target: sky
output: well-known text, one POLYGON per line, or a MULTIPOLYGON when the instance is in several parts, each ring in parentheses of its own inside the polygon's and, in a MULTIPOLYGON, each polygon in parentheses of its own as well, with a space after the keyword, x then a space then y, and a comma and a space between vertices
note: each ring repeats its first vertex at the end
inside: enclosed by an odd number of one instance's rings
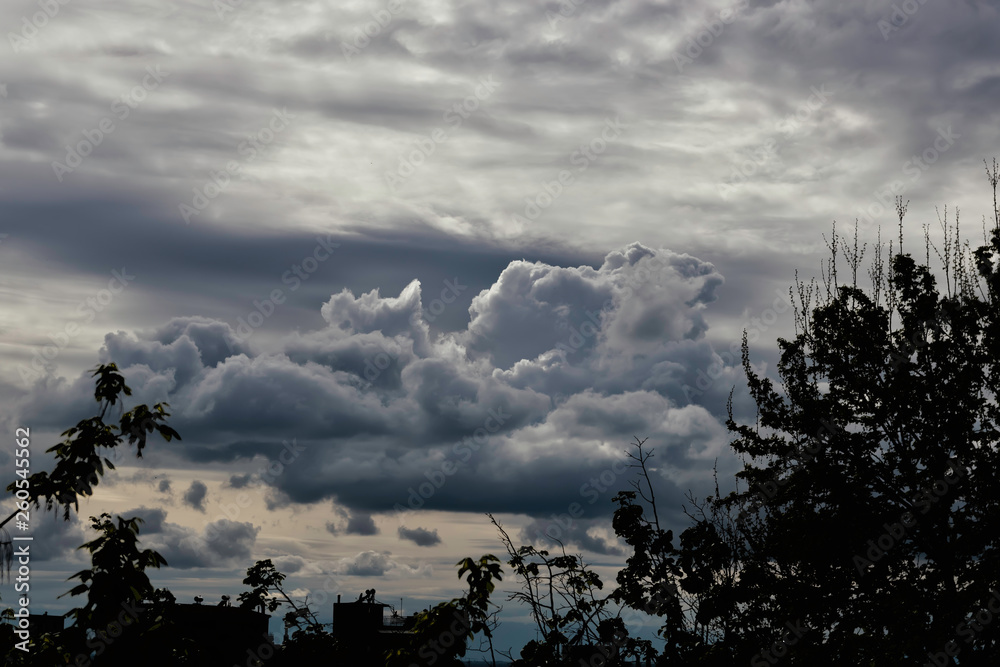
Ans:
MULTIPOLYGON (((935 207, 958 207, 973 242, 991 205, 981 163, 995 154, 1000 73, 997 2, 675 2, 580 0, 511 3, 405 0, 347 2, 10 0, 0 10, 0 258, 0 424, 6 433, 31 428, 34 472, 53 464, 42 452, 73 424, 96 413, 90 368, 113 361, 122 369, 137 403, 167 402, 181 442, 153 439, 141 460, 128 451, 71 521, 33 513, 35 610, 61 614, 71 606, 66 578, 87 563, 75 548, 92 536, 87 517, 102 512, 143 517, 142 544, 163 554, 169 565, 152 578, 185 602, 241 593, 243 573, 257 559, 271 558, 328 623, 335 594, 352 599, 367 589, 408 613, 461 594, 455 562, 503 550, 488 511, 521 543, 552 547, 546 531, 590 562, 610 586, 628 554, 611 529, 614 495, 636 477, 625 455, 635 438, 648 439, 660 517, 679 534, 688 492, 702 498, 739 468, 725 425, 728 394, 738 421, 754 418, 738 350, 746 328, 753 368, 777 381, 778 338, 795 336, 790 286, 820 275, 832 229, 871 248, 896 236, 895 194, 910 200, 904 249, 923 258, 923 226, 939 229, 935 207)), ((525 610, 506 603, 501 645, 516 648, 534 636, 525 610)), ((0 451, 0 469, 13 480, 13 444, 0 451)))

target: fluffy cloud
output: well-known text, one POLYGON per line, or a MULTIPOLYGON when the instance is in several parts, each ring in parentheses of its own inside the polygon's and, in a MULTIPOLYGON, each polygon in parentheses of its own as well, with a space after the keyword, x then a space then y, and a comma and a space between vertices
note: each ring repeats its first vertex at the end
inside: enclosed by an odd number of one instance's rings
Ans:
POLYGON ((191 484, 183 496, 182 499, 185 504, 203 513, 206 511, 204 504, 207 494, 207 486, 199 480, 193 480, 191 484))
POLYGON ((142 519, 142 523, 139 527, 140 538, 150 535, 162 533, 167 513, 165 510, 156 508, 148 508, 143 506, 138 508, 127 511, 120 515, 126 517, 136 516, 142 519))
POLYGON ((327 531, 334 535, 345 534, 350 534, 366 536, 376 535, 380 532, 371 514, 362 511, 354 512, 350 512, 343 508, 337 508, 336 512, 342 520, 338 523, 332 522, 327 522, 326 527, 327 531))
POLYGON ((428 563, 417 566, 412 566, 400 563, 391 558, 391 552, 363 551, 352 557, 342 559, 335 564, 334 572, 348 576, 371 577, 406 578, 417 577, 429 577, 433 571, 428 563))
POLYGON ((209 524, 199 533, 169 522, 163 522, 160 531, 143 538, 144 545, 161 553, 171 568, 181 569, 202 568, 224 569, 232 567, 245 568, 252 562, 252 552, 260 529, 247 522, 237 522, 226 519, 220 519, 209 524))
MULTIPOLYGON (((350 511, 327 529, 362 535, 376 534, 370 514, 400 506, 541 513, 563 509, 571 499, 579 499, 587 516, 606 512, 614 489, 625 484, 621 474, 608 472, 634 434, 662 442, 666 468, 659 475, 670 484, 688 483, 706 472, 725 444, 725 431, 717 417, 690 398, 690 389, 701 372, 720 361, 705 338, 704 310, 724 280, 711 264, 686 255, 634 243, 608 254, 599 266, 562 267, 539 262, 511 261, 491 286, 472 298, 465 329, 432 333, 427 321, 420 282, 412 281, 396 296, 382 296, 377 289, 355 297, 348 289, 332 295, 320 310, 326 327, 290 335, 257 352, 242 344, 228 325, 199 317, 171 319, 165 326, 131 334, 121 332, 107 335, 100 360, 120 363, 136 394, 148 402, 170 400, 173 424, 185 440, 155 451, 204 465, 257 459, 258 471, 232 474, 228 485, 239 489, 256 482, 269 487, 268 509, 332 499, 350 511)), ((85 382, 38 387, 32 405, 85 392, 85 382)), ((197 480, 184 494, 185 503, 202 511, 207 489, 197 480)))
POLYGON ((655 251, 636 243, 608 255, 599 270, 588 266, 574 268, 549 266, 538 262, 512 262, 491 289, 474 298, 470 310, 472 318, 464 337, 470 351, 487 352, 497 368, 508 369, 521 360, 533 361, 558 349, 570 358, 598 358, 609 364, 616 360, 626 363, 662 350, 668 344, 699 338, 707 328, 701 310, 715 299, 714 291, 724 281, 711 264, 666 250, 655 251))
POLYGON ((273 562, 277 570, 285 574, 294 574, 303 570, 307 565, 307 561, 300 556, 290 555, 274 558, 273 562))
POLYGON ((143 365, 172 383, 172 390, 183 386, 197 376, 205 368, 212 368, 232 354, 250 351, 237 337, 230 327, 221 322, 201 317, 173 318, 161 327, 143 333, 136 340, 123 333, 109 334, 105 339, 105 346, 108 353, 120 367, 143 365))
POLYGON ((56 560, 71 555, 85 542, 98 537, 91 531, 88 521, 84 532, 84 526, 77 514, 72 513, 68 521, 63 519, 61 512, 55 511, 34 510, 31 514, 31 529, 35 544, 45 544, 45 549, 32 550, 32 562, 39 562, 56 560))
POLYGON ((243 474, 239 475, 232 475, 228 481, 228 486, 235 489, 242 489, 248 487, 252 480, 252 476, 249 474, 243 474))
POLYGON ((400 526, 397 531, 400 539, 412 541, 418 546, 433 546, 441 543, 442 541, 438 534, 436 529, 432 530, 428 530, 420 527, 412 529, 400 526))
POLYGON ((565 515, 546 520, 542 519, 535 520, 523 527, 521 531, 522 543, 532 545, 539 549, 546 549, 552 551, 561 545, 569 549, 574 547, 597 554, 619 556, 626 552, 616 544, 617 540, 606 534, 611 533, 603 520, 581 520, 565 515), (598 533, 604 528, 604 536, 598 533))

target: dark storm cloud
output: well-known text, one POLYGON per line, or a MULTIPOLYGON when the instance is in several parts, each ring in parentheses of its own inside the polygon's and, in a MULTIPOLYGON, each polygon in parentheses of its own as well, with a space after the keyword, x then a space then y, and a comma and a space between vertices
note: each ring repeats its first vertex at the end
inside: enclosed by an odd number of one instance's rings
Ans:
POLYGON ((532 545, 539 549, 556 550, 563 546, 568 549, 577 548, 602 555, 620 556, 625 554, 624 550, 603 537, 592 535, 589 530, 598 525, 595 521, 580 520, 568 515, 546 519, 537 519, 522 528, 520 534, 522 543, 532 545))
POLYGON ((425 577, 431 575, 431 569, 429 565, 407 565, 392 558, 390 552, 364 551, 353 557, 342 559, 335 564, 334 571, 343 575, 365 577, 425 577))
POLYGON ((31 513, 31 534, 37 544, 45 544, 45 548, 31 551, 31 561, 55 561, 65 557, 69 557, 84 543, 99 536, 91 530, 89 521, 84 522, 75 514, 71 514, 69 521, 64 520, 60 512, 54 511, 41 511, 37 510, 31 513))
POLYGON ((346 534, 367 535, 373 535, 378 534, 379 530, 370 514, 360 513, 353 513, 344 529, 346 534))
POLYGON ((140 535, 150 535, 162 532, 167 513, 164 509, 141 507, 135 509, 124 512, 120 515, 126 518, 136 516, 142 519, 143 523, 140 526, 140 535))
POLYGON ((298 556, 285 556, 274 559, 274 563, 276 567, 280 572, 288 574, 294 574, 303 569, 306 565, 306 560, 298 556))
POLYGON ((343 508, 336 508, 336 514, 341 518, 336 522, 327 522, 326 527, 327 531, 335 535, 343 534, 369 536, 378 534, 380 531, 371 514, 361 511, 351 512, 343 508))
MULTIPOLYGON (((588 517, 606 511, 613 486, 623 485, 622 472, 611 467, 634 434, 669 443, 663 455, 672 468, 685 475, 698 475, 720 451, 725 433, 718 419, 689 396, 700 371, 719 361, 704 338, 707 327, 703 314, 724 281, 712 265, 690 256, 633 244, 607 255, 597 266, 558 267, 541 262, 511 261, 490 287, 471 297, 467 328, 450 333, 431 332, 422 283, 414 280, 394 296, 377 289, 358 295, 346 289, 332 295, 319 311, 326 327, 288 336, 272 351, 226 350, 238 334, 228 325, 201 318, 179 318, 136 335, 124 332, 106 335, 103 361, 118 360, 139 397, 149 401, 170 400, 173 424, 185 440, 156 452, 200 463, 258 460, 257 478, 269 488, 268 509, 334 498, 353 512, 327 528, 367 535, 375 525, 369 514, 397 507, 525 512, 535 514, 564 508, 568 498, 579 498, 588 517)), ((31 405, 84 390, 85 382, 39 389, 31 405)), ((197 509, 204 500, 205 489, 192 484, 185 501, 197 509)), ((233 487, 250 481, 249 472, 232 477, 233 487)), ((735 377, 736 367, 730 364, 722 377, 735 377)))
POLYGON ((235 489, 241 489, 247 487, 250 483, 253 477, 249 474, 245 474, 241 475, 232 475, 228 482, 229 486, 235 489))
POLYGON ((430 530, 418 527, 419 528, 409 529, 403 526, 399 526, 398 533, 400 539, 412 541, 418 546, 434 546, 441 543, 442 541, 436 529, 430 530))
POLYGON ((182 497, 183 502, 187 505, 203 513, 206 511, 204 503, 207 495, 207 488, 205 484, 198 480, 194 480, 182 497))
POLYGON ((177 569, 245 567, 251 560, 259 529, 248 522, 237 522, 226 519, 220 519, 209 524, 200 532, 164 521, 159 531, 146 536, 141 532, 144 547, 157 551, 167 560, 169 567, 177 569))

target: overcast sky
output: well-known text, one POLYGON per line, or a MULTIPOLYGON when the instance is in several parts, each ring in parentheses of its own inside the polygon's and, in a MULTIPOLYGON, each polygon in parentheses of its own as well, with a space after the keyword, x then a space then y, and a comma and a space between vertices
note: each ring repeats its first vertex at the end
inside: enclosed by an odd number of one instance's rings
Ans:
MULTIPOLYGON (((140 462, 129 453, 72 523, 35 516, 36 610, 66 611, 65 578, 80 568, 87 515, 106 511, 144 516, 143 544, 160 550, 171 566, 154 576, 183 602, 242 592, 242 574, 256 559, 273 558, 300 594, 330 588, 319 614, 328 621, 337 591, 351 599, 368 588, 409 612, 459 594, 454 562, 503 549, 483 512, 493 512, 526 544, 577 504, 580 516, 560 534, 611 582, 626 556, 611 529, 612 497, 634 475, 621 464, 634 435, 654 448, 661 514, 678 531, 687 525, 680 506, 688 489, 707 494, 715 461, 723 477, 737 469, 724 424, 726 398, 732 386, 738 419, 753 419, 737 352, 743 327, 750 331, 752 361, 774 378, 778 336, 794 336, 789 285, 818 275, 832 223, 849 236, 857 216, 861 243, 894 237, 893 194, 910 199, 906 247, 923 257, 922 224, 937 226, 934 206, 960 206, 973 242, 990 204, 981 162, 996 152, 1000 69, 997 2, 672 2, 587 0, 533 3, 379 1, 339 2, 50 1, 11 0, 0 5, 5 52, 0 60, 0 420, 6 432, 30 426, 38 451, 59 441, 58 433, 95 412, 89 367, 113 361, 122 368, 138 402, 168 401, 183 442, 153 441, 140 462)), ((533 636, 512 607, 506 636, 518 647, 533 636)), ((12 450, 0 462, 13 479, 12 450)))

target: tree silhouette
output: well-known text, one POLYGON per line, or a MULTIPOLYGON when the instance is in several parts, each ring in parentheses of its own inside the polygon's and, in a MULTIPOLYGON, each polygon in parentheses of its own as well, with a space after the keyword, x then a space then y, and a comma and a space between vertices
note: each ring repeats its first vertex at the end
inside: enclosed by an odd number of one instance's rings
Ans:
MULTIPOLYGON (((653 450, 644 450, 645 440, 636 439, 633 452, 626 452, 638 474, 632 485, 635 490, 620 492, 613 500, 617 505, 612 524, 615 531, 634 551, 617 575, 618 586, 611 595, 615 600, 635 610, 662 618, 663 622, 657 633, 664 641, 664 648, 659 657, 661 663, 691 662, 695 664, 725 664, 722 647, 733 629, 724 619, 713 618, 712 612, 726 595, 736 576, 734 561, 738 562, 743 539, 735 534, 735 523, 729 513, 720 507, 707 507, 690 498, 701 511, 700 521, 681 536, 682 549, 675 547, 673 531, 661 527, 652 480, 647 463, 653 456, 653 450)), ((654 657, 652 649, 645 654, 654 657)))
POLYGON ((70 579, 78 579, 82 582, 60 597, 86 595, 86 604, 69 612, 73 622, 67 636, 78 640, 68 646, 88 655, 93 647, 96 655, 95 665, 104 666, 133 664, 138 656, 157 657, 170 656, 176 664, 188 664, 184 661, 193 647, 175 632, 171 612, 176 599, 167 589, 154 589, 145 570, 168 564, 158 552, 147 549, 140 552, 138 545, 139 525, 143 519, 117 517, 117 524, 107 512, 98 517, 90 517, 93 528, 100 536, 78 548, 90 551, 92 566, 73 575, 70 579), (80 640, 93 634, 93 639, 82 644, 80 640))
POLYGON ((521 650, 520 659, 513 659, 513 666, 577 664, 582 658, 585 664, 598 654, 601 664, 618 664, 622 655, 635 654, 648 643, 628 636, 628 632, 611 608, 612 597, 597 594, 604 587, 600 577, 583 562, 582 556, 570 555, 560 541, 561 555, 554 555, 530 545, 515 547, 507 532, 492 514, 487 514, 499 533, 508 555, 508 562, 521 582, 521 590, 510 593, 507 600, 523 603, 530 608, 540 639, 531 641, 521 650))
MULTIPOLYGON (((1000 494, 996 391, 1000 358, 1000 269, 1000 211, 994 207, 994 228, 973 253, 960 237, 957 211, 953 227, 944 213, 944 248, 933 245, 925 228, 925 257, 933 248, 943 262, 945 286, 941 291, 930 268, 902 252, 902 224, 907 206, 898 198, 899 247, 886 268, 877 245, 869 295, 856 284, 863 249, 830 239, 831 258, 824 269, 825 299, 815 287, 797 283, 796 338, 778 341, 783 395, 751 369, 745 332, 742 363, 759 413, 755 424, 736 424, 730 403, 727 427, 737 435, 731 446, 745 461, 737 477, 747 488, 707 498, 701 517, 682 534, 679 548, 643 516, 651 501, 636 506, 633 495, 620 498, 615 530, 640 548, 619 579, 628 604, 639 605, 654 586, 677 578, 683 592, 707 597, 695 620, 716 628, 710 647, 693 642, 673 601, 664 627, 668 655, 691 664, 765 664, 840 665, 951 664, 996 665, 1000 654, 1000 623, 989 623, 988 605, 1000 582, 1000 494), (852 279, 841 285, 836 262, 842 252, 852 279)), ((995 194, 999 170, 986 168, 995 194)))
POLYGON ((326 631, 309 606, 308 600, 297 605, 282 586, 287 576, 277 570, 270 559, 258 561, 247 570, 243 583, 252 587, 251 591, 241 593, 238 597, 241 608, 272 612, 276 611, 283 603, 291 607, 284 617, 285 629, 295 627, 296 631, 284 642, 274 658, 274 666, 287 665, 312 664, 319 661, 337 665, 343 651, 334 637, 326 631))
MULTIPOLYGON (((170 414, 164 410, 169 405, 165 402, 154 404, 152 411, 145 405, 139 405, 121 415, 118 426, 103 422, 107 410, 122 400, 120 395, 131 396, 131 390, 113 362, 93 369, 92 377, 97 377, 94 396, 101 408, 100 415, 80 421, 76 426, 63 432, 64 441, 48 449, 46 453, 54 452, 57 460, 56 466, 51 473, 38 472, 27 477, 28 501, 39 507, 44 497, 47 511, 58 505, 63 508, 64 519, 69 520, 71 506, 78 511, 79 496, 90 496, 107 469, 114 470, 114 464, 98 450, 115 450, 127 438, 128 444, 137 446, 136 455, 141 458, 148 434, 156 431, 167 441, 181 438, 175 430, 163 423, 170 414)), ((26 487, 15 482, 8 485, 6 490, 13 493, 16 489, 26 487)), ((0 523, 0 528, 16 516, 16 512, 0 523)))
POLYGON ((253 587, 251 591, 241 593, 238 597, 241 608, 273 612, 283 603, 274 597, 275 593, 279 594, 291 608, 285 620, 301 629, 302 623, 312 627, 322 627, 307 605, 298 606, 294 603, 281 585, 287 576, 277 570, 270 559, 255 562, 254 566, 247 569, 247 574, 242 583, 253 587))
POLYGON ((436 665, 443 667, 459 667, 462 663, 458 660, 467 653, 467 642, 477 634, 484 636, 488 642, 491 655, 491 663, 495 664, 492 645, 492 630, 495 624, 491 622, 490 597, 497 585, 493 582, 502 580, 502 571, 497 558, 487 553, 477 561, 467 557, 458 563, 458 578, 465 577, 470 589, 465 595, 437 605, 417 614, 413 632, 406 647, 392 651, 386 657, 386 667, 410 667, 414 665, 421 667, 436 665))
MULTIPOLYGON (((73 624, 57 639, 48 635, 34 637, 30 655, 14 648, 7 657, 8 664, 57 664, 72 660, 78 655, 107 654, 94 665, 113 665, 129 654, 134 661, 140 640, 146 655, 176 656, 177 665, 182 663, 186 650, 179 638, 168 633, 169 623, 164 622, 164 609, 174 602, 170 591, 153 589, 144 571, 148 567, 158 567, 167 563, 158 553, 148 550, 140 552, 137 547, 139 518, 118 518, 117 527, 108 513, 99 518, 91 517, 92 527, 102 535, 80 547, 91 552, 92 568, 72 575, 82 582, 66 594, 75 595, 88 594, 87 605, 72 611, 73 624), (100 636, 111 628, 122 630, 126 620, 134 629, 121 637, 100 636)), ((80 496, 89 497, 107 470, 115 469, 107 455, 126 441, 137 446, 136 454, 140 458, 149 433, 158 432, 165 440, 180 439, 179 434, 164 423, 168 415, 166 403, 156 403, 151 410, 144 404, 120 415, 118 425, 104 423, 108 409, 132 393, 114 362, 94 368, 91 376, 97 378, 94 396, 100 407, 100 413, 63 432, 65 441, 45 451, 55 453, 56 464, 51 473, 38 472, 7 486, 8 491, 27 490, 27 502, 39 508, 44 498, 46 510, 61 506, 64 520, 69 520, 71 509, 77 510, 80 496)), ((16 510, 0 526, 17 516, 16 510)))

